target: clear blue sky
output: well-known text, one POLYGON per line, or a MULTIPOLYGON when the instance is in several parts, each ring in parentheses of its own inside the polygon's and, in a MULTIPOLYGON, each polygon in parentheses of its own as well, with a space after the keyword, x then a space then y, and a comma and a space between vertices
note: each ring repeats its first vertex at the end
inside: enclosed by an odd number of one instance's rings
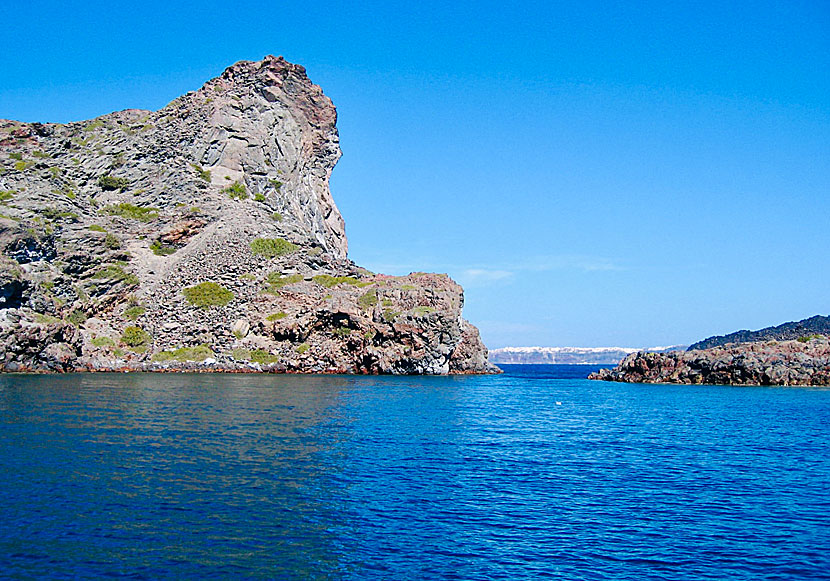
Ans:
POLYGON ((466 317, 479 326, 488 345, 647 346, 687 342, 743 328, 757 328, 830 311, 830 5, 826 2, 435 2, 66 2, 29 0, 0 6, 6 37, 0 56, 0 117, 31 121, 75 121, 130 107, 155 109, 218 74, 234 61, 276 54, 303 65, 338 107, 343 157, 332 178, 332 191, 346 221, 352 260, 373 270, 401 274, 415 270, 446 271, 466 287, 466 317))

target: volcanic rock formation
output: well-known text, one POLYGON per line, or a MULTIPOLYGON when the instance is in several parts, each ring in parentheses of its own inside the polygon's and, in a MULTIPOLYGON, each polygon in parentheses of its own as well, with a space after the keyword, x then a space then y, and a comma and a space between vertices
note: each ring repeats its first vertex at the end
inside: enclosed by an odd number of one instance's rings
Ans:
POLYGON ((239 62, 198 90, 178 98, 159 111, 124 110, 89 121, 64 124, 0 122, 0 371, 140 370, 212 370, 373 373, 478 373, 494 371, 476 328, 462 319, 463 290, 445 275, 414 273, 402 278, 371 273, 348 260, 344 222, 330 194, 328 180, 340 155, 335 108, 319 87, 310 82, 303 67, 270 56, 259 62, 239 62))

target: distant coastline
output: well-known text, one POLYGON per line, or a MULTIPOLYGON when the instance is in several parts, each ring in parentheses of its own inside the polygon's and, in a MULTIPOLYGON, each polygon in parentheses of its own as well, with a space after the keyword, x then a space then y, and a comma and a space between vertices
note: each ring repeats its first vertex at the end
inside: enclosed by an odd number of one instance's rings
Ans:
POLYGON ((686 350, 686 345, 643 348, 621 347, 507 347, 489 350, 489 362, 496 364, 561 364, 596 365, 617 364, 630 354, 643 351, 650 352, 664 352, 686 350))

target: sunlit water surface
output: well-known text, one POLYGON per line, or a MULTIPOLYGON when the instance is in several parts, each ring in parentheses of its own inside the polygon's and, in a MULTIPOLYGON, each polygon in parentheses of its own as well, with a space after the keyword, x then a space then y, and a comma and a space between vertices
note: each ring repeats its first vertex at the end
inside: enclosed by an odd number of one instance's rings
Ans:
POLYGON ((590 368, 563 366, 510 366, 506 375, 479 377, 382 377, 235 375, 94 374, 59 376, 0 376, 0 576, 7 578, 64 578, 118 576, 133 578, 492 578, 555 577, 570 579, 789 579, 830 577, 830 389, 707 387, 615 384, 583 380, 590 368))

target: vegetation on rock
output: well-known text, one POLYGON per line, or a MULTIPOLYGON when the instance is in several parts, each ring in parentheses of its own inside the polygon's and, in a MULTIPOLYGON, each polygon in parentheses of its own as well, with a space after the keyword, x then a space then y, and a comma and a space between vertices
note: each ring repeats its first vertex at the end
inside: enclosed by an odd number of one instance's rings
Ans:
POLYGON ((186 299, 193 305, 202 308, 207 308, 217 306, 224 306, 231 302, 235 297, 234 293, 219 284, 212 282, 205 282, 183 289, 182 292, 186 299))

